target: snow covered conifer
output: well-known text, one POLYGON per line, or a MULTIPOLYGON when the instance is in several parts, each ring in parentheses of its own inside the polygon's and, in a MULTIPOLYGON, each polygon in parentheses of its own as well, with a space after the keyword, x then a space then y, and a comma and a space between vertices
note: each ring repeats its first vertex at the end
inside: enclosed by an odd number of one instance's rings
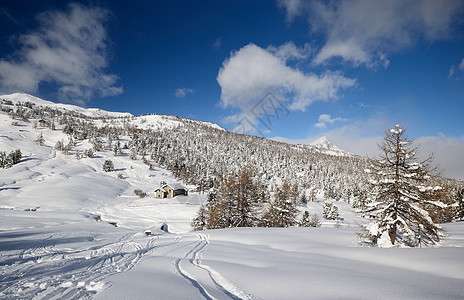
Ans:
POLYGON ((434 199, 433 195, 439 187, 430 186, 430 178, 432 155, 423 161, 418 162, 416 158, 418 147, 413 146, 405 134, 405 129, 397 125, 392 129, 386 130, 384 140, 379 146, 381 153, 379 160, 370 159, 370 168, 368 172, 371 176, 370 183, 374 196, 373 202, 369 203, 364 211, 366 215, 374 219, 370 224, 366 225, 366 235, 371 241, 380 246, 390 246, 398 242, 405 245, 416 246, 423 244, 434 244, 440 241, 442 230, 440 226, 434 223, 425 207, 433 206, 437 209, 442 209, 445 205, 441 202, 434 199))
POLYGON ((311 223, 309 212, 307 211, 305 211, 301 220, 299 224, 300 227, 310 227, 310 221, 311 223))
POLYGON ((43 146, 45 141, 42 133, 40 133, 36 140, 36 141, 39 145, 43 146))
POLYGON ((203 230, 207 228, 208 209, 203 205, 201 205, 199 210, 198 211, 196 217, 192 220, 191 224, 191 228, 192 226, 193 230, 203 230))
POLYGON ((104 164, 103 165, 103 171, 108 172, 110 172, 114 171, 114 165, 112 161, 110 160, 105 160, 104 164))
POLYGON ((296 190, 296 186, 291 186, 286 179, 281 186, 277 188, 274 200, 273 200, 263 218, 264 225, 268 227, 284 227, 295 226, 297 223, 296 217, 298 213, 296 198, 297 193, 296 190))
POLYGON ((339 216, 339 212, 338 207, 331 202, 330 201, 326 201, 324 202, 323 211, 323 217, 327 219, 331 219, 334 220, 338 218, 339 216))

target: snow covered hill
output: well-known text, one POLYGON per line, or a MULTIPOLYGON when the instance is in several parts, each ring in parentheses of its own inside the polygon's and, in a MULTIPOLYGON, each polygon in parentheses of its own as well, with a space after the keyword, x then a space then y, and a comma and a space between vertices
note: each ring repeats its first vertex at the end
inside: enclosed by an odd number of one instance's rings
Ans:
MULTIPOLYGON (((13 104, 2 102, 0 114, 0 151, 10 152, 20 148, 23 156, 18 163, 0 171, 0 299, 296 299, 319 298, 428 298, 432 299, 463 298, 464 268, 464 226, 460 223, 446 225, 450 238, 438 247, 417 249, 404 248, 384 249, 358 247, 356 235, 359 223, 365 222, 346 201, 333 201, 340 209, 340 220, 322 220, 322 226, 317 228, 244 228, 191 232, 190 222, 207 196, 194 184, 178 179, 184 170, 175 175, 171 170, 181 170, 180 165, 162 164, 162 160, 154 161, 141 145, 159 141, 157 151, 164 153, 165 160, 181 154, 191 158, 194 151, 204 151, 216 159, 213 144, 193 144, 203 136, 212 140, 218 135, 232 154, 233 149, 223 137, 234 138, 235 144, 244 143, 248 146, 248 163, 273 158, 274 149, 283 149, 278 160, 269 163, 281 165, 279 173, 295 173, 289 161, 294 153, 313 154, 312 150, 294 149, 289 145, 233 135, 214 125, 170 116, 148 115, 140 117, 52 103, 24 94, 0 96, 13 104), (181 184, 190 189, 188 196, 180 195, 170 199, 154 198, 154 191, 162 182, 181 184), (102 166, 107 159, 113 162, 115 171, 105 172, 102 166), (41 106, 33 116, 26 102, 41 106), (185 139, 192 143, 181 149, 185 139), (156 135, 142 135, 149 129, 156 135), (139 197, 140 192, 148 193, 146 197, 139 197), (118 135, 111 135, 115 127, 118 135), (132 151, 140 145, 140 152, 132 151), (66 111, 77 114, 59 114, 66 111), (95 145, 98 149, 89 154, 95 145), (177 131, 179 135, 169 139, 177 131)), ((322 216, 324 192, 320 189, 316 200, 299 207, 302 214, 305 210, 322 216)), ((358 164, 358 160, 336 156, 337 162, 358 164)), ((337 174, 336 166, 328 163, 326 170, 337 174)), ((314 158, 313 169, 325 166, 314 158)), ((310 171, 311 180, 323 182, 310 171)), ((308 175, 299 169, 301 180, 308 175)), ((319 156, 324 161, 335 156, 319 156)))
POLYGON ((315 150, 325 154, 336 156, 354 156, 354 155, 350 153, 340 149, 330 141, 327 137, 323 136, 318 139, 310 144, 309 145, 309 146, 314 148, 315 150))
POLYGON ((325 149, 330 150, 340 151, 340 149, 336 146, 324 136, 309 144, 312 146, 325 149))

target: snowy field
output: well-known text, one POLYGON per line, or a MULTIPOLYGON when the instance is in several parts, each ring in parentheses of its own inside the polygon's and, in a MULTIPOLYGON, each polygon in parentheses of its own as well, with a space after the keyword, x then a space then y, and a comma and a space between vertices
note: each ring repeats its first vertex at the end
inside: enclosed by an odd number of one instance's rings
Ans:
MULTIPOLYGON (((321 228, 248 228, 191 232, 189 224, 199 207, 206 199, 206 194, 192 193, 172 199, 155 199, 153 191, 161 181, 176 182, 170 172, 158 167, 151 170, 140 160, 130 160, 127 151, 117 158, 109 151, 98 152, 95 158, 78 159, 72 155, 66 155, 52 149, 56 142, 67 137, 61 131, 42 128, 32 128, 31 124, 21 121, 15 126, 6 114, 0 112, 0 150, 9 152, 19 148, 23 154, 21 162, 8 169, 0 169, 0 299, 288 299, 340 298, 376 299, 464 299, 464 223, 445 224, 449 238, 439 246, 427 248, 396 248, 386 249, 359 247, 356 234, 363 220, 344 202, 337 203, 343 222, 323 221, 321 228), (102 163, 110 158, 116 167, 114 172, 102 172, 102 163), (149 193, 148 197, 140 198, 133 193, 136 188, 149 193), (33 142, 41 132, 46 144, 41 146, 33 142), (169 233, 160 229, 163 224, 168 224, 169 233), (149 229, 152 235, 144 234, 149 229)), ((300 209, 322 216, 322 198, 300 209)), ((87 149, 90 145, 78 144, 77 149, 87 149)))

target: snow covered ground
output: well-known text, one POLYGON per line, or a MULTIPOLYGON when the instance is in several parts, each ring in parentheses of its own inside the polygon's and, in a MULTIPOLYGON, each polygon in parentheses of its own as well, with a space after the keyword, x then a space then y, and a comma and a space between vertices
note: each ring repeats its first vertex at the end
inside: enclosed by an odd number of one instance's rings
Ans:
MULTIPOLYGON (((450 237, 438 247, 384 249, 359 247, 357 241, 358 224, 364 221, 344 202, 335 203, 340 209, 340 215, 344 220, 340 227, 335 221, 323 221, 321 228, 247 228, 190 232, 190 222, 207 195, 194 193, 172 199, 154 199, 153 191, 161 181, 175 181, 170 172, 156 166, 152 171, 140 160, 130 160, 126 152, 116 157, 109 151, 98 152, 95 158, 78 159, 72 155, 66 155, 52 149, 56 142, 67 137, 61 131, 42 128, 33 128, 31 123, 21 121, 15 126, 6 114, 0 112, 0 150, 8 152, 20 148, 23 154, 22 162, 8 169, 0 169, 0 299, 7 299, 231 299, 386 298, 464 299, 464 223, 444 225, 450 237), (110 158, 115 164, 115 172, 103 172, 102 163, 110 158), (149 193, 148 197, 140 198, 133 193, 136 188, 149 193), (41 132, 46 144, 41 146, 33 142, 41 132), (163 224, 168 224, 169 233, 160 229, 163 224)), ((318 200, 301 209, 322 216, 323 201, 318 200)), ((142 126, 156 123, 162 126, 162 119, 148 115, 142 126)), ((78 144, 77 149, 87 149, 90 145, 78 144)))

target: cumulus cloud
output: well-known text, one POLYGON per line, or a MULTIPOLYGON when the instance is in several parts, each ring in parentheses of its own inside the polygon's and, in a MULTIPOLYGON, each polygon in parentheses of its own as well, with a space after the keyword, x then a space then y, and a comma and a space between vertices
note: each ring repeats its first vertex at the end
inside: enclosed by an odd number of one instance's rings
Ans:
POLYGON ((292 60, 304 60, 309 58, 313 51, 309 43, 307 43, 301 48, 298 47, 291 41, 276 47, 272 45, 268 46, 266 50, 271 53, 285 62, 292 60))
POLYGON ((371 67, 379 65, 388 66, 389 62, 387 55, 392 52, 399 51, 414 44, 420 37, 429 42, 448 38, 452 33, 452 25, 459 20, 464 8, 464 2, 457 0, 444 0, 440 1, 424 0, 413 1, 393 0, 389 1, 377 0, 327 1, 313 1, 309 2, 289 0, 279 0, 279 4, 287 10, 287 19, 292 19, 299 15, 305 15, 313 32, 325 36, 326 41, 314 59, 313 63, 320 64, 334 58, 340 58, 355 65, 363 64, 371 67))
POLYGON ((232 108, 239 109, 240 113, 233 118, 235 120, 245 116, 249 122, 256 125, 257 121, 256 105, 260 105, 260 100, 283 110, 298 110, 303 111, 315 101, 325 101, 338 98, 340 89, 351 87, 355 85, 355 80, 345 77, 340 72, 326 72, 320 75, 304 72, 286 65, 286 61, 291 58, 304 57, 307 50, 297 49, 291 44, 287 44, 282 47, 270 47, 268 51, 253 44, 250 44, 231 54, 230 58, 226 59, 218 73, 217 80, 221 88, 221 98, 220 103, 223 108, 232 108), (267 97, 268 93, 272 93, 272 97, 267 97))
POLYGON ((116 75, 107 73, 105 69, 108 67, 108 48, 109 42, 105 27, 109 12, 99 7, 86 7, 79 4, 70 4, 65 11, 50 11, 39 14, 37 18, 39 25, 36 30, 17 37, 18 51, 9 57, 0 60, 0 91, 5 92, 21 91, 26 92, 37 92, 41 83, 56 85, 58 90, 58 96, 82 104, 87 100, 96 95, 104 97, 120 94, 124 91, 117 83, 118 79, 116 75))
POLYGON ((339 117, 333 118, 328 114, 321 114, 318 119, 318 124, 317 122, 314 126, 318 128, 326 128, 327 126, 327 124, 332 124, 336 122, 337 121, 345 121, 345 119, 339 117))
POLYGON ((190 94, 194 92, 194 90, 190 88, 179 88, 175 90, 175 93, 174 93, 177 98, 182 98, 186 96, 188 94, 190 94))

